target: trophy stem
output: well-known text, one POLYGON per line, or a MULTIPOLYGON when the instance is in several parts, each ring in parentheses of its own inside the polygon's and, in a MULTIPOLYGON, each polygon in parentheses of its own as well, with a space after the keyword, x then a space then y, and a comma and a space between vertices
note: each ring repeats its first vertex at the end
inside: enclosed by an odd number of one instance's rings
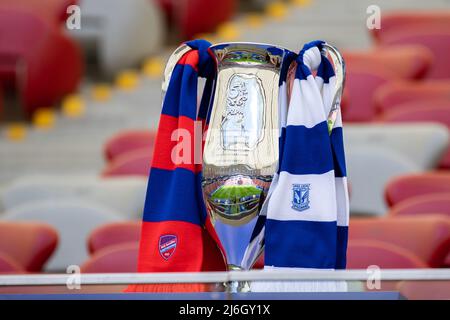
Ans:
MULTIPOLYGON (((249 281, 231 281, 224 284, 226 292, 229 293, 236 293, 249 292, 250 290, 250 286, 248 282, 249 281)), ((243 269, 237 266, 233 265, 228 265, 228 270, 231 271, 242 271, 243 269)))

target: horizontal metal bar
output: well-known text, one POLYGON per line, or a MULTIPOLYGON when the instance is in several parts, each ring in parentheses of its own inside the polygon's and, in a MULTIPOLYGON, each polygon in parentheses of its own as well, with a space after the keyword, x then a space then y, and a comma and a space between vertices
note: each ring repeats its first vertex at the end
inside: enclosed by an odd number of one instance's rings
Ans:
MULTIPOLYGON (((326 271, 315 270, 289 271, 284 270, 276 271, 236 271, 226 272, 176 273, 114 273, 92 274, 42 274, 20 275, 0 275, 0 286, 28 286, 51 285, 64 285, 77 283, 87 285, 101 284, 101 285, 124 284, 180 283, 220 283, 234 281, 316 281, 320 280, 329 281, 345 280, 350 281, 366 281, 369 276, 374 277, 375 275, 364 269, 359 270, 348 270, 326 271)), ((380 269, 379 279, 383 281, 396 280, 450 280, 450 269, 380 269)))
MULTIPOLYGON (((352 270, 346 270, 326 271, 316 270, 294 271, 288 271, 284 270, 267 272, 261 271, 230 272, 231 281, 253 281, 270 280, 281 281, 322 280, 326 281, 331 280, 366 281, 370 276, 371 278, 376 277, 373 272, 365 269, 354 269, 352 270)), ((450 280, 450 269, 380 269, 380 280, 388 281, 389 280, 450 280)))
POLYGON ((209 283, 224 282, 228 281, 228 276, 226 272, 179 273, 174 273, 110 273, 88 274, 54 274, 16 275, 0 276, 0 286, 39 285, 65 285, 68 283, 78 283, 87 285, 92 284, 131 284, 172 283, 209 283))

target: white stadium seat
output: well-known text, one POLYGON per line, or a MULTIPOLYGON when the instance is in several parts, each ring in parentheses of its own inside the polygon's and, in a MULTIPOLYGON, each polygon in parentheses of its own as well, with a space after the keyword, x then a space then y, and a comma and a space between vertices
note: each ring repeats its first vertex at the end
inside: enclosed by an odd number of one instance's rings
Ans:
POLYGON ((350 209, 353 214, 384 215, 387 208, 384 201, 384 188, 387 181, 397 175, 410 172, 431 170, 435 168, 441 156, 445 151, 449 142, 449 134, 447 128, 439 124, 430 123, 404 124, 388 124, 376 123, 350 124, 344 125, 344 141, 346 150, 347 168, 351 190, 350 209))
POLYGON ((423 171, 420 167, 412 161, 397 152, 381 147, 374 145, 369 145, 352 148, 346 152, 347 172, 349 184, 351 189, 350 204, 350 210, 351 214, 382 215, 386 213, 387 207, 384 201, 384 188, 389 179, 398 175, 423 171))
POLYGON ((81 0, 79 4, 81 9, 81 28, 77 30, 70 30, 70 34, 76 39, 88 50, 94 51, 103 72, 108 75, 112 75, 122 69, 136 66, 145 57, 162 49, 163 40, 165 35, 162 13, 154 1, 144 0, 81 0))
POLYGON ((434 169, 441 157, 447 149, 449 142, 449 133, 446 127, 437 123, 393 124, 367 124, 355 124, 347 123, 344 128, 344 135, 346 151, 349 152, 353 149, 366 146, 370 147, 373 146, 382 147, 402 155, 414 163, 423 170, 427 170, 434 169))
POLYGON ((92 175, 34 175, 20 178, 15 180, 4 188, 0 195, 1 202, 4 210, 8 211, 20 206, 30 203, 43 200, 76 199, 97 203, 116 212, 125 219, 140 219, 142 216, 143 206, 145 198, 147 179, 144 177, 125 177, 103 178, 92 175))

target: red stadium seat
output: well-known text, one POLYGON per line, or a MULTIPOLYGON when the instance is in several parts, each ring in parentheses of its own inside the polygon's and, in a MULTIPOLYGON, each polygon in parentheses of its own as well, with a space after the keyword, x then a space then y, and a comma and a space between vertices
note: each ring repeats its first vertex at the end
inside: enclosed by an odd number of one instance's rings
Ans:
MULTIPOLYGON (((445 125, 450 129, 450 101, 446 100, 441 100, 437 101, 427 101, 411 102, 403 104, 399 108, 383 113, 381 116, 382 121, 387 122, 436 122, 445 125)), ((441 160, 439 166, 446 169, 450 168, 450 147, 441 160)))
POLYGON ((11 257, 1 252, 0 253, 0 274, 11 273, 16 274, 21 273, 25 273, 25 271, 23 267, 11 257))
MULTIPOLYGON (((415 255, 409 251, 405 249, 395 245, 381 241, 373 240, 353 240, 348 244, 347 259, 347 269, 367 269, 371 266, 376 266, 382 269, 388 268, 397 269, 427 268, 427 264, 425 263, 415 255)), ((381 281, 379 290, 387 291, 391 291, 395 290, 398 281, 381 281)), ((366 282, 365 290, 375 290, 372 288, 368 288, 366 282)))
POLYGON ((398 283, 397 289, 406 299, 411 300, 450 300, 450 281, 446 280, 434 281, 424 281, 403 281, 398 283))
POLYGON ((130 243, 125 243, 107 247, 97 252, 87 261, 81 266, 81 272, 86 273, 108 273, 131 272, 137 272, 137 263, 138 259, 139 243, 135 242, 130 243))
POLYGON ((393 33, 401 32, 408 33, 411 28, 416 28, 420 29, 427 28, 433 28, 443 30, 450 30, 450 12, 447 10, 436 10, 436 11, 394 12, 383 14, 381 20, 381 29, 371 29, 372 34, 377 42, 383 42, 386 37, 393 33))
POLYGON ((349 229, 349 244, 356 240, 372 240, 383 241, 405 249, 409 251, 426 263, 430 267, 439 267, 443 265, 450 246, 450 220, 440 215, 429 215, 425 216, 413 216, 381 218, 365 218, 351 219, 349 229))
POLYGON ((10 222, 2 221, 0 224, 0 253, 4 253, 12 258, 25 270, 31 272, 40 272, 43 266, 54 251, 57 245, 58 239, 58 234, 53 228, 47 225, 39 223, 28 223, 10 222))
POLYGON ((2 119, 3 121, 2 116, 4 113, 4 103, 3 98, 4 100, 2 88, 0 85, 0 122, 2 119))
MULTIPOLYGON (((436 121, 436 119, 440 118, 439 115, 443 112, 447 113, 450 106, 450 99, 430 99, 424 100, 409 101, 400 103, 389 109, 384 111, 380 115, 380 119, 383 121, 390 121, 397 122, 401 121, 407 122, 436 121), (436 110, 433 112, 430 110, 436 110)), ((447 120, 448 117, 443 116, 442 119, 447 126, 447 120)))
POLYGON ((348 100, 345 106, 343 106, 342 111, 343 120, 351 122, 370 121, 375 118, 375 106, 373 102, 373 97, 375 90, 389 81, 396 78, 394 74, 388 70, 378 67, 378 68, 367 66, 355 66, 351 68, 348 68, 344 93, 348 95, 348 100))
POLYGON ((237 4, 237 0, 223 0, 219 1, 201 0, 179 0, 174 7, 174 20, 180 32, 183 39, 189 39, 198 34, 212 32, 220 24, 229 20, 234 13, 237 4))
POLYGON ((104 156, 107 161, 113 160, 117 157, 128 152, 147 148, 150 152, 153 148, 156 135, 156 132, 149 130, 128 130, 119 133, 110 138, 104 145, 104 156))
POLYGON ((353 240, 348 244, 347 261, 347 269, 365 269, 372 265, 376 265, 382 268, 425 268, 428 266, 411 252, 401 247, 385 242, 373 240, 353 240))
POLYGON ((449 253, 446 258, 443 266, 445 268, 450 268, 450 250, 449 253))
POLYGON ((420 196, 416 196, 405 200, 393 206, 389 212, 389 215, 394 216, 417 215, 436 214, 440 214, 447 215, 450 219, 450 193, 439 193, 437 194, 427 194, 420 196))
POLYGON ((448 58, 448 53, 450 50, 450 32, 449 28, 445 29, 429 29, 415 26, 402 31, 390 34, 383 38, 382 44, 385 46, 394 45, 417 44, 425 46, 433 52, 434 60, 433 66, 429 69, 431 70, 426 74, 426 79, 446 79, 450 78, 450 61, 448 58))
POLYGON ((127 175, 148 176, 150 169, 153 150, 146 148, 137 150, 128 152, 118 157, 113 161, 109 163, 102 173, 102 177, 107 177, 123 175, 127 175))
POLYGON ((71 5, 77 4, 79 2, 76 0, 0 0, 0 7, 11 8, 19 9, 28 12, 38 15, 47 21, 54 23, 58 27, 66 21, 68 15, 67 12, 67 8, 71 5))
POLYGON ((438 80, 434 81, 431 80, 423 82, 392 82, 383 86, 376 91, 374 99, 376 105, 377 111, 382 112, 388 111, 401 106, 405 103, 410 102, 420 102, 433 100, 450 101, 450 81, 438 80))
POLYGON ((395 205, 405 200, 410 198, 427 194, 446 193, 450 193, 450 172, 440 171, 405 175, 396 177, 389 181, 385 188, 385 198, 388 205, 391 206, 395 205))
MULTIPOLYGON (((172 25, 174 17, 173 18, 174 5, 173 0, 158 0, 156 1, 164 13, 166 17, 166 24, 168 25, 172 25)), ((151 0, 149 1, 154 1, 152 0, 151 0)))
POLYGON ((0 6, 0 29, 2 33, 0 40, 0 86, 4 88, 12 84, 13 88, 22 104, 24 110, 24 114, 30 116, 36 108, 52 106, 65 95, 76 90, 82 74, 82 60, 80 50, 70 38, 66 36, 60 28, 56 28, 52 22, 46 21, 38 15, 23 10, 0 6))
POLYGON ((378 68, 380 65, 391 71, 401 78, 406 79, 419 79, 423 77, 429 69, 433 62, 433 55, 426 47, 414 45, 406 46, 379 48, 375 50, 365 51, 349 51, 343 53, 347 67, 351 69, 353 67, 367 67, 378 68))
POLYGON ((100 227, 94 230, 90 235, 88 239, 88 247, 91 254, 103 249, 107 247, 123 243, 132 242, 139 242, 140 238, 141 222, 139 221, 128 221, 126 222, 120 222, 108 224, 100 227))
POLYGON ((431 101, 424 101, 403 103, 400 107, 395 110, 391 110, 383 113, 382 118, 383 121, 394 122, 429 122, 427 121, 438 122, 444 124, 448 127, 450 127, 450 100, 433 100, 431 101))

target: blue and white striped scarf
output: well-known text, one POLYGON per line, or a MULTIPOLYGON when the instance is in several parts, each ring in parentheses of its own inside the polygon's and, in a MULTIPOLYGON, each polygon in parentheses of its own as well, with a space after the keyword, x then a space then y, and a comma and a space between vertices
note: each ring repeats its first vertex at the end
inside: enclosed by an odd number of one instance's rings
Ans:
MULTIPOLYGON (((273 180, 262 213, 266 216, 265 231, 265 271, 278 270, 332 270, 345 268, 347 243, 349 210, 341 116, 339 112, 330 135, 327 120, 333 101, 334 89, 336 79, 332 65, 322 51, 322 41, 315 41, 305 45, 297 58, 297 67, 289 103, 287 97, 286 78, 281 80, 279 101, 281 114, 280 153, 278 171, 273 180), (317 76, 312 74, 317 69, 317 76)), ((346 291, 346 284, 342 282, 328 281, 286 282, 269 281, 252 283, 252 291, 346 291)))

